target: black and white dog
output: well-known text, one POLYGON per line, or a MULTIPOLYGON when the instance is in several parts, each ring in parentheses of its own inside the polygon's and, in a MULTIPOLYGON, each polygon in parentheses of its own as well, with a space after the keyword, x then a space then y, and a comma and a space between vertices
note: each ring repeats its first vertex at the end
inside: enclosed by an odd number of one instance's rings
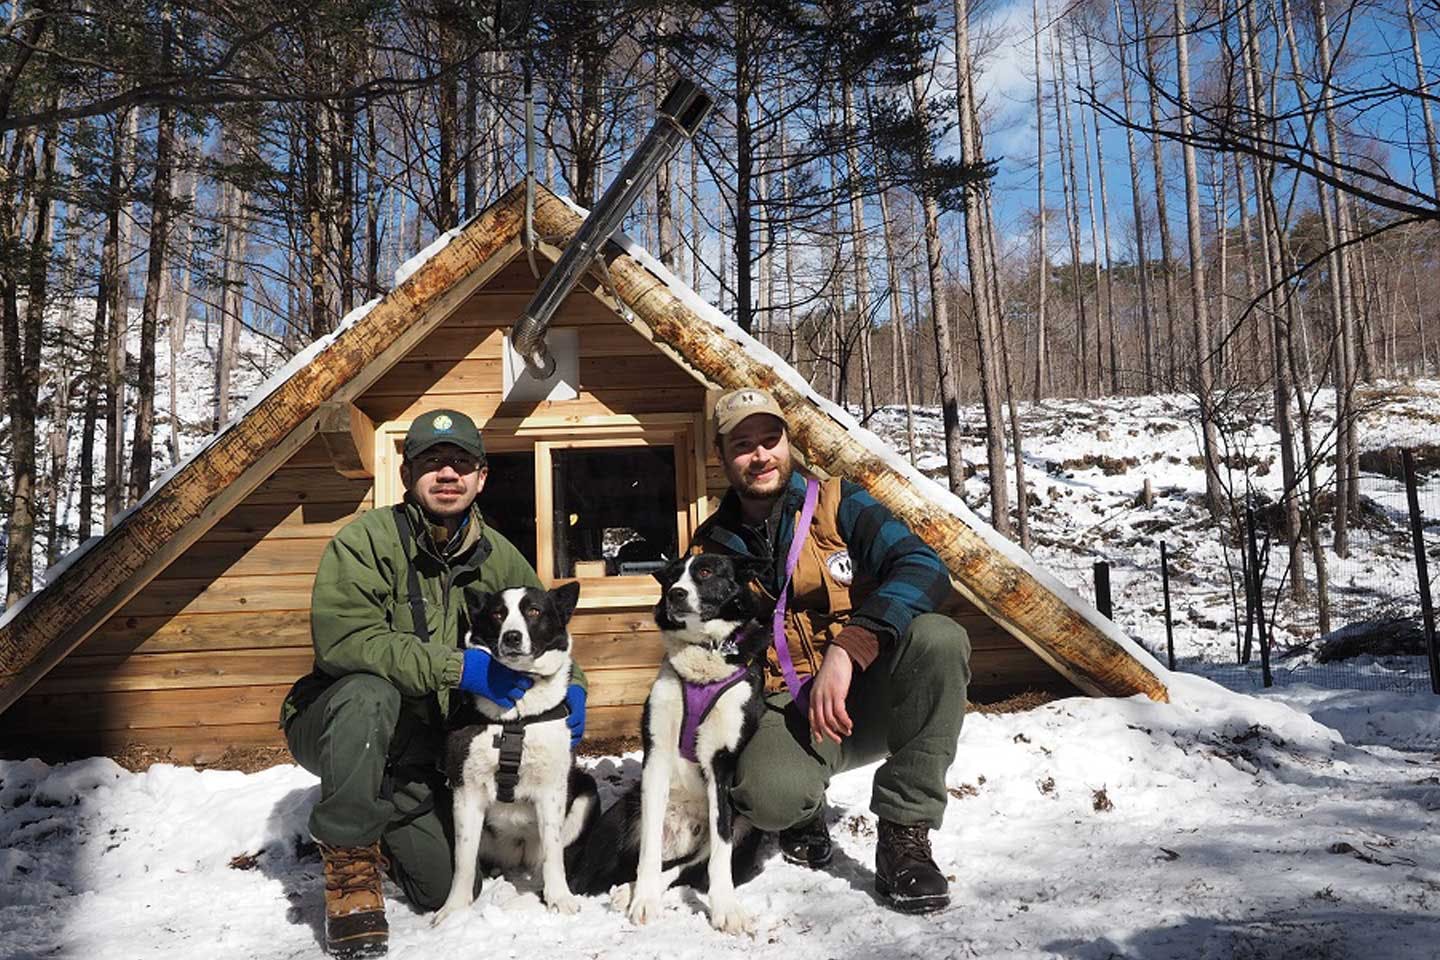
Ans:
POLYGON ((734 813, 729 796, 739 752, 756 728, 763 709, 763 674, 768 632, 758 620, 748 581, 754 568, 730 556, 704 554, 679 558, 655 574, 663 591, 654 613, 667 650, 645 705, 642 726, 644 754, 641 782, 608 809, 590 835, 574 879, 577 892, 598 894, 633 878, 633 888, 615 890, 616 902, 636 924, 658 917, 663 891, 676 882, 709 889, 711 926, 728 933, 750 932, 753 925, 734 894, 735 877, 751 874, 761 834, 734 813))
POLYGON ((567 882, 565 862, 573 858, 600 809, 594 778, 574 765, 565 698, 571 679, 571 641, 567 626, 578 599, 579 583, 570 583, 548 592, 533 588, 511 588, 489 596, 471 609, 469 645, 484 647, 503 665, 532 676, 535 682, 508 711, 481 697, 473 697, 472 722, 449 733, 445 768, 453 791, 455 870, 450 894, 432 921, 436 925, 473 903, 478 859, 490 868, 541 870, 545 903, 551 911, 574 913, 579 906, 567 882))

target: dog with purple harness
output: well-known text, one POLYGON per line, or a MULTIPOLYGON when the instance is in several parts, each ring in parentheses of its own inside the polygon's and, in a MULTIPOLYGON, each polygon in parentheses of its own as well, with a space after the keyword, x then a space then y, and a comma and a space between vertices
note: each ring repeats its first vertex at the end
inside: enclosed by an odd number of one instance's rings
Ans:
POLYGON ((763 669, 770 638, 766 625, 757 618, 756 602, 748 584, 754 571, 738 559, 714 553, 680 557, 655 574, 663 590, 654 615, 665 641, 665 656, 645 704, 642 726, 644 757, 641 781, 603 814, 589 836, 574 885, 577 893, 592 894, 613 890, 616 903, 637 924, 658 917, 662 891, 677 883, 708 891, 711 926, 729 933, 751 932, 751 921, 735 898, 734 883, 752 875, 761 834, 733 813, 729 794, 738 753, 755 729, 763 708, 763 669), (633 887, 616 886, 634 880, 633 887))

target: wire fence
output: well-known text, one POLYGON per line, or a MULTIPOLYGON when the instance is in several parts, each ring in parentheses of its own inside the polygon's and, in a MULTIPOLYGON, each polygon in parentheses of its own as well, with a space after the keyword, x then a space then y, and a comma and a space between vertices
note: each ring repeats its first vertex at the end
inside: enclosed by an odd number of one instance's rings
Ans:
POLYGON ((1176 668, 1195 670, 1237 690, 1300 683, 1328 689, 1382 690, 1425 695, 1434 691, 1423 595, 1420 568, 1424 567, 1430 597, 1435 596, 1435 573, 1440 570, 1440 463, 1421 458, 1422 469, 1413 476, 1413 493, 1407 486, 1403 452, 1393 449, 1367 454, 1348 513, 1348 546, 1339 552, 1333 543, 1334 489, 1321 491, 1319 502, 1329 511, 1320 517, 1327 610, 1322 612, 1320 575, 1306 535, 1296 551, 1283 539, 1284 515, 1276 504, 1252 504, 1232 552, 1238 555, 1230 578, 1236 640, 1235 657, 1193 657, 1176 668), (1417 558, 1416 531, 1423 545, 1423 558, 1417 558))
MULTIPOLYGON (((1252 690, 1274 685, 1304 684, 1327 689, 1381 690, 1413 694, 1435 693, 1433 623, 1428 633, 1419 567, 1424 566, 1429 598, 1435 596, 1440 578, 1440 448, 1416 450, 1413 496, 1406 482, 1402 451, 1392 449, 1366 455, 1349 515, 1349 546, 1337 552, 1333 539, 1335 490, 1321 490, 1317 532, 1325 561, 1325 596, 1328 608, 1322 613, 1320 580, 1307 527, 1296 550, 1286 541, 1283 507, 1258 498, 1236 509, 1233 522, 1198 530, 1183 548, 1161 543, 1153 568, 1159 591, 1136 591, 1121 598, 1119 619, 1176 669, 1200 673, 1235 690, 1252 690), (1416 531, 1424 547, 1417 559, 1416 531)), ((1093 582, 1097 606, 1108 604, 1109 565, 1097 563, 1093 582)))

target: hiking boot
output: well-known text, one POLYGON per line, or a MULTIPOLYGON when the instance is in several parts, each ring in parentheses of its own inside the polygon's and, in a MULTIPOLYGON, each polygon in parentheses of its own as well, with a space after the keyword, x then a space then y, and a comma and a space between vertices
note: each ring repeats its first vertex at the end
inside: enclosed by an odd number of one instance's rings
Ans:
POLYGON ((325 948, 331 956, 346 958, 379 957, 387 952, 388 926, 385 916, 382 888, 382 872, 388 867, 377 842, 363 847, 333 847, 318 842, 323 857, 325 888, 325 948))
POLYGON ((933 860, 929 838, 929 828, 924 825, 905 826, 881 819, 879 823, 876 857, 876 891, 886 906, 903 913, 930 913, 944 908, 949 902, 948 882, 933 860))
POLYGON ((779 832, 779 845, 783 859, 787 862, 812 868, 822 868, 832 860, 833 848, 822 807, 811 819, 779 832))

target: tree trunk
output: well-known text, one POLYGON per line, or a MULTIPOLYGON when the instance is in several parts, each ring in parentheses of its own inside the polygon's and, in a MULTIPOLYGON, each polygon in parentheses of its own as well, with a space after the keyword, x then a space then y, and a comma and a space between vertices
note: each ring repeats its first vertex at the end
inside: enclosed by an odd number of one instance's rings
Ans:
MULTIPOLYGON (((921 195, 938 378, 944 428, 949 490, 964 499, 964 467, 960 433, 958 391, 953 361, 949 320, 945 297, 938 203, 927 187, 922 189, 921 195)), ((921 80, 918 71, 911 81, 912 110, 922 131, 929 129, 929 119, 921 80)), ((926 168, 932 161, 927 140, 920 159, 926 168)))
POLYGON ((900 301, 901 291, 899 275, 899 254, 895 246, 893 225, 888 200, 888 190, 878 192, 883 233, 886 252, 887 280, 889 286, 890 318, 895 335, 894 353, 899 360, 899 380, 903 388, 903 401, 906 411, 907 453, 913 465, 915 458, 915 442, 912 389, 902 307, 900 301))
POLYGON ((40 169, 36 172, 33 153, 28 149, 24 180, 32 184, 32 234, 27 253, 26 306, 23 330, 17 320, 14 277, 6 278, 4 317, 8 395, 12 441, 11 447, 13 466, 11 508, 6 541, 7 607, 33 589, 33 559, 37 510, 35 500, 38 473, 36 447, 42 337, 48 295, 47 282, 53 187, 58 133, 53 127, 45 132, 40 142, 40 169))
MULTIPOLYGON (((1178 299, 1166 198, 1166 180, 1162 148, 1163 136, 1151 136, 1154 179, 1161 253, 1160 265, 1164 282, 1166 329, 1166 389, 1172 391, 1179 389, 1179 366, 1177 356, 1179 341, 1176 318, 1178 299)), ((1149 92, 1149 110, 1152 129, 1162 129, 1158 100, 1158 75, 1155 58, 1160 33, 1148 34, 1143 45, 1146 53, 1146 74, 1154 80, 1147 85, 1149 92)))
POLYGON ((132 110, 116 120, 116 132, 120 140, 119 163, 112 167, 110 209, 116 240, 112 250, 112 275, 107 373, 106 400, 108 415, 105 456, 105 529, 109 529, 115 517, 125 506, 124 467, 125 379, 127 352, 129 288, 128 270, 122 265, 128 264, 130 248, 129 236, 131 219, 121 214, 129 205, 129 198, 122 195, 122 182, 133 168, 139 114, 132 110))
POLYGON ((852 248, 854 260, 854 277, 861 363, 860 405, 863 418, 868 418, 874 408, 869 280, 864 205, 861 190, 862 177, 854 118, 853 85, 847 77, 842 83, 843 121, 849 179, 848 188, 850 208, 852 248))
MULTIPOLYGON (((975 327, 982 403, 986 420, 987 461, 992 527, 1005 536, 1014 536, 1011 519, 1002 404, 1002 371, 998 353, 998 286, 992 283, 991 263, 987 251, 985 207, 988 194, 988 185, 976 185, 966 189, 962 206, 973 318, 975 327)), ((970 58, 968 22, 968 0, 955 0, 957 81, 962 163, 977 166, 982 162, 983 153, 972 79, 973 65, 970 58)))
MULTIPOLYGON (((167 106, 161 106, 157 116, 156 150, 151 199, 152 212, 146 287, 142 306, 138 384, 127 501, 134 504, 149 488, 152 468, 155 407, 155 379, 156 345, 162 290, 165 282, 172 203, 171 195, 174 146, 174 111, 167 106)), ((162 42, 161 63, 169 63, 170 32, 167 25, 162 42)))
POLYGON ((1132 214, 1135 226, 1136 246, 1136 270, 1138 276, 1146 393, 1153 393, 1155 389, 1155 361, 1154 322, 1148 278, 1149 272, 1145 220, 1142 202, 1139 168, 1132 127, 1132 106, 1125 54, 1128 43, 1124 31, 1119 0, 1114 0, 1114 11, 1118 37, 1119 73, 1122 96, 1132 198, 1132 214))
MULTIPOLYGON (((1106 169, 1104 165, 1099 110, 1092 110, 1094 129, 1097 177, 1099 184, 1101 221, 1105 263, 1104 279, 1106 302, 1105 316, 1108 333, 1107 337, 1110 374, 1110 385, 1112 394, 1119 394, 1121 390, 1118 348, 1118 335, 1116 330, 1110 232, 1108 223, 1109 207, 1106 183, 1106 169)), ((1087 66, 1092 95, 1098 99, 1098 87, 1095 74, 1091 38, 1088 32, 1086 38, 1087 66)), ((1092 219, 1092 235, 1094 230, 1094 224, 1092 219)))
POLYGON ((1032 0, 1032 17, 1035 81, 1037 144, 1037 217, 1036 270, 1038 278, 1036 325, 1035 374, 1032 399, 1038 404, 1050 389, 1047 335, 1047 313, 1048 285, 1050 269, 1046 231, 1048 212, 1046 196, 1046 156, 1040 40, 1042 32, 1039 13, 1039 0, 1032 0))
MULTIPOLYGON (((659 260, 673 272, 678 272, 679 243, 677 238, 674 212, 674 197, 673 158, 660 166, 655 183, 656 223, 659 242, 659 260)), ((668 37, 671 31, 669 13, 660 12, 658 24, 658 33, 662 42, 657 45, 655 52, 655 73, 653 87, 656 105, 661 104, 673 81, 674 72, 670 66, 663 41, 668 37)))
MULTIPOLYGON (((1285 268, 1283 236, 1274 199, 1273 167, 1257 158, 1253 164, 1258 217, 1264 251, 1263 272, 1266 293, 1263 299, 1271 324, 1273 392, 1275 423, 1280 445, 1283 489, 1281 497, 1285 516, 1292 599, 1303 603, 1309 598, 1305 577, 1298 475, 1295 453, 1294 427, 1290 412, 1293 362, 1289 332, 1293 327, 1293 296, 1284 296, 1283 307, 1292 322, 1282 322, 1281 304, 1277 302, 1276 285, 1285 268)), ((1269 135, 1259 119, 1263 114, 1262 75, 1252 9, 1243 3, 1239 9, 1239 24, 1247 98, 1256 120, 1256 135, 1269 135)), ((1253 271, 1248 253, 1249 231, 1246 223, 1247 282, 1253 271)), ((1237 185, 1243 184, 1243 177, 1237 177, 1237 185)))
MULTIPOLYGON (((1094 289, 1095 305, 1093 333, 1094 338, 1095 381, 1096 393, 1103 394, 1106 388, 1105 363, 1106 318, 1109 307, 1102 309, 1101 300, 1102 282, 1100 260, 1102 255, 1099 242, 1095 201, 1095 179, 1092 173, 1089 136, 1089 126, 1085 119, 1083 109, 1076 109, 1080 116, 1079 124, 1086 181, 1086 195, 1089 218, 1089 228, 1092 250, 1092 280, 1094 289)), ((1070 40, 1070 52, 1074 62, 1077 88, 1081 82, 1080 63, 1078 55, 1078 46, 1072 33, 1070 40)), ((1073 128, 1071 128, 1072 146, 1073 152, 1073 128)), ((1078 183, 1076 195, 1078 207, 1078 183)), ((1067 126, 1069 121, 1067 104, 1067 126)))
POLYGON ((734 213, 735 240, 736 298, 735 322, 747 333, 751 332, 753 324, 753 295, 752 282, 753 250, 752 237, 753 175, 754 161, 750 114, 753 91, 750 64, 751 51, 749 46, 750 16, 744 4, 737 6, 735 33, 735 83, 734 90, 736 169, 734 213))
POLYGON ((181 427, 178 400, 178 360, 184 352, 193 275, 188 266, 192 245, 197 176, 189 164, 187 151, 182 147, 180 154, 184 170, 180 192, 187 215, 183 217, 183 238, 181 242, 181 259, 188 265, 182 268, 183 276, 180 295, 170 314, 169 327, 169 458, 172 465, 182 460, 181 427))
POLYGON ((224 231, 224 248, 221 297, 221 330, 217 365, 215 430, 221 429, 230 419, 231 382, 243 310, 244 265, 242 261, 244 252, 242 211, 244 200, 243 193, 238 185, 226 184, 222 191, 222 220, 224 231))
POLYGON ((1218 436, 1214 421, 1212 386, 1209 362, 1210 339, 1204 275, 1204 253, 1202 240, 1195 150, 1192 142, 1193 117, 1190 104, 1189 60, 1185 0, 1174 0, 1181 132, 1184 139, 1182 152, 1185 174, 1193 330, 1196 353, 1196 389, 1199 396, 1202 436, 1202 456, 1205 461, 1207 507, 1213 520, 1218 522, 1224 514, 1223 497, 1218 467, 1218 436))
POLYGON ((1069 108, 1064 54, 1052 32, 1052 60, 1060 68, 1054 77, 1057 106, 1057 127, 1062 167, 1062 184, 1064 194, 1071 259, 1071 275, 1077 315, 1077 351, 1079 363, 1079 379, 1077 386, 1082 397, 1092 394, 1090 380, 1088 323, 1081 271, 1080 236, 1078 205, 1078 182, 1076 178, 1073 137, 1069 108))
MULTIPOLYGON (((1430 100, 1428 96, 1419 98, 1426 135, 1426 144, 1430 170, 1432 177, 1432 191, 1440 196, 1440 145, 1437 145, 1437 136, 1430 105, 1430 100)), ((1412 54, 1416 78, 1417 90, 1430 90, 1430 82, 1426 75, 1418 34, 1413 0, 1406 0, 1406 14, 1412 49, 1412 54)))

